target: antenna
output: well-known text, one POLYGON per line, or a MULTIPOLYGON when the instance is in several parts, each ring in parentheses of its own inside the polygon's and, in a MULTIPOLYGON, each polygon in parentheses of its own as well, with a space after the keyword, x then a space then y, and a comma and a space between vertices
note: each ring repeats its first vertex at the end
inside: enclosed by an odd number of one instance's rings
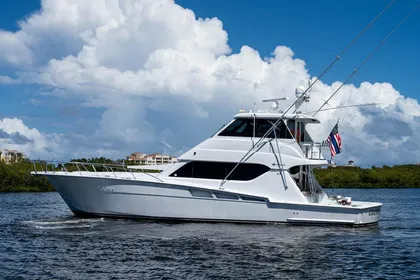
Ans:
POLYGON ((264 102, 272 102, 272 103, 271 107, 273 111, 277 111, 277 110, 279 106, 278 100, 279 101, 289 100, 288 99, 288 97, 279 97, 281 98, 266 99, 261 101, 264 102))
MULTIPOLYGON (((303 86, 298 86, 295 91, 295 95, 297 99, 297 102, 294 103, 295 107, 295 108, 294 112, 298 112, 297 111, 301 105, 305 102, 309 102, 310 101, 310 97, 307 93, 311 91, 311 90, 305 90, 305 87, 303 86)), ((308 89, 310 88, 310 81, 308 81, 308 85, 309 85, 308 89)))

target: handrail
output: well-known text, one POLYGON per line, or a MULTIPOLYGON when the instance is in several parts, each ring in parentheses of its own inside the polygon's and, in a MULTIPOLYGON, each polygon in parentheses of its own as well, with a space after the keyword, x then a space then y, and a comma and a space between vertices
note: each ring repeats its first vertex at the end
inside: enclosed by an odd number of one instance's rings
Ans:
POLYGON ((306 158, 311 159, 320 160, 324 159, 320 156, 322 156, 322 149, 324 146, 319 142, 302 142, 298 144, 301 148, 306 158), (317 156, 315 155, 314 157, 314 149, 317 149, 317 156))
MULTIPOLYGON (((127 166, 116 164, 99 163, 83 162, 70 162, 50 161, 36 160, 32 160, 33 167, 35 174, 44 173, 55 172, 57 167, 61 166, 63 170, 67 174, 73 171, 68 171, 67 166, 72 165, 76 167, 74 171, 82 175, 82 171, 91 172, 96 174, 98 177, 100 173, 97 168, 102 168, 102 170, 107 170, 104 172, 112 173, 115 178, 118 178, 118 169, 122 170, 126 173, 130 173, 136 181, 137 178, 134 171, 127 166), (47 169, 49 165, 53 166, 51 172, 47 169), (41 170, 40 172, 37 168, 39 164, 41 170), (45 162, 45 171, 43 165, 45 162), (79 167, 82 166, 83 170, 79 167)), ((140 171, 139 172, 151 177, 157 181, 164 182, 162 179, 152 174, 145 172, 144 169, 136 169, 140 171)))

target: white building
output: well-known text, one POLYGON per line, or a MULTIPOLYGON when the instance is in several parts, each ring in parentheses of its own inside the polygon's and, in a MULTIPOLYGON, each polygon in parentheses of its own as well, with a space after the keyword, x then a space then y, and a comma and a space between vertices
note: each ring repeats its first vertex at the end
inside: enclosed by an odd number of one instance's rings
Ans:
POLYGON ((127 155, 127 159, 130 163, 131 164, 136 164, 143 165, 147 163, 147 155, 143 153, 137 152, 135 152, 128 156, 127 155))
POLYGON ((9 164, 21 161, 25 157, 23 153, 16 150, 0 149, 0 162, 5 162, 3 163, 9 164))
POLYGON ((347 167, 355 167, 354 162, 353 160, 349 160, 348 163, 347 167))
POLYGON ((170 163, 177 162, 177 158, 175 157, 158 153, 149 154, 149 155, 143 153, 137 152, 135 152, 128 156, 127 155, 127 160, 128 160, 130 164, 147 165, 166 164, 170 163))

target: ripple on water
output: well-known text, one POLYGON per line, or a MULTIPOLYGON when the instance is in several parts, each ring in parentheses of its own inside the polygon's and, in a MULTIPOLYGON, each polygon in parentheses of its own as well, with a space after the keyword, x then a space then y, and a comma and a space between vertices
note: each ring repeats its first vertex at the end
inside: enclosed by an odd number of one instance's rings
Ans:
POLYGON ((0 208, 4 214, 0 218, 1 233, 0 238, 0 275, 6 279, 185 279, 418 279, 420 269, 417 261, 420 257, 420 222, 413 213, 413 207, 420 209, 420 190, 403 190, 412 200, 407 204, 407 198, 401 198, 395 191, 383 190, 339 190, 343 195, 361 198, 365 196, 384 203, 381 222, 378 226, 365 228, 319 227, 260 226, 221 224, 172 224, 109 219, 85 219, 75 218, 57 194, 24 194, 0 195, 0 208))
POLYGON ((92 228, 100 223, 104 222, 104 218, 92 219, 87 219, 69 218, 71 219, 41 220, 22 221, 21 224, 38 229, 45 230, 75 229, 86 228, 92 228))

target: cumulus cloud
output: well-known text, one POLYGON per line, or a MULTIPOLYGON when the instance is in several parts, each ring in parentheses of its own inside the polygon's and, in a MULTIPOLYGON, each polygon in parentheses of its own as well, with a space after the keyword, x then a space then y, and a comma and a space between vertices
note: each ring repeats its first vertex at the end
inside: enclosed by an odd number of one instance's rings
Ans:
POLYGON ((6 139, 7 141, 7 143, 12 144, 22 145, 28 143, 33 142, 33 140, 29 139, 25 136, 20 134, 21 133, 15 132, 10 134, 2 130, 0 130, 0 139, 6 139))
MULTIPOLYGON (((100 152, 109 155, 121 155, 136 150, 152 152, 167 149, 182 151, 209 136, 241 108, 252 108, 255 101, 261 107, 260 100, 280 96, 293 98, 295 87, 314 77, 309 75, 304 61, 295 57, 293 51, 285 46, 278 46, 269 57, 261 57, 257 50, 244 45, 238 53, 232 53, 228 43, 228 35, 219 19, 197 18, 193 11, 184 8, 169 0, 120 1, 102 0, 93 1, 73 0, 62 1, 44 0, 40 11, 35 12, 19 24, 21 29, 16 32, 0 31, 0 63, 7 64, 16 71, 16 79, 0 76, 0 83, 20 82, 37 84, 51 89, 51 97, 77 100, 76 105, 86 108, 99 108, 104 111, 97 126, 89 135, 62 137, 57 135, 45 137, 54 144, 64 140, 65 145, 57 144, 62 149, 67 149, 67 154, 100 152), (70 141, 79 141, 78 145, 70 141), (93 146, 87 143, 98 143, 93 146)), ((361 164, 368 165, 378 163, 400 163, 417 161, 420 155, 420 142, 419 127, 420 107, 417 100, 406 98, 388 83, 365 83, 358 85, 346 85, 330 103, 334 106, 372 102, 381 102, 377 108, 353 108, 318 113, 323 125, 310 129, 315 139, 322 142, 338 118, 345 149, 336 159, 342 162, 350 158, 361 164)), ((336 82, 330 85, 319 82, 311 93, 312 102, 303 106, 304 111, 315 111, 321 104, 342 83, 336 82)), ((43 136, 31 143, 40 143, 43 136)))
POLYGON ((25 153, 25 154, 29 156, 33 156, 40 155, 45 153, 47 149, 47 142, 45 138, 38 130, 34 128, 30 128, 24 124, 22 120, 15 118, 5 118, 0 120, 0 147, 6 149, 15 149, 25 153))

